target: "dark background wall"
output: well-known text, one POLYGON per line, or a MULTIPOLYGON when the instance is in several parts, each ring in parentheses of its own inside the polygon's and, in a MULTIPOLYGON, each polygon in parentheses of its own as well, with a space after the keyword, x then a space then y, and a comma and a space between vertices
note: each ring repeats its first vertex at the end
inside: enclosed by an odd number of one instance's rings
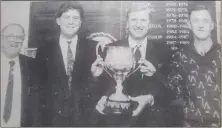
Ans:
MULTIPOLYGON (((194 4, 203 4, 209 7, 212 12, 214 21, 216 16, 215 9, 215 1, 147 1, 152 4, 150 6, 153 11, 149 34, 149 39, 160 43, 167 43, 170 45, 181 44, 180 41, 189 41, 193 38, 188 34, 181 34, 188 38, 179 38, 180 35, 179 30, 189 30, 183 26, 187 24, 183 22, 179 22, 179 19, 187 19, 186 15, 179 17, 179 14, 188 14, 189 9, 193 8, 194 4), (166 19, 176 19, 178 22, 170 22, 166 19), (177 28, 172 28, 166 25, 173 25, 177 25, 177 28), (177 33, 169 33, 169 30, 177 30, 177 33), (166 35, 172 35, 177 37, 175 38, 170 38, 166 35), (174 8, 173 10, 177 10, 174 13, 171 9, 174 8), (174 17, 173 18, 173 13, 178 16, 174 17), (168 41, 174 41, 174 43, 166 42, 168 41), (175 2, 177 4, 171 4, 175 2), (182 25, 181 27, 178 25, 182 25), (184 9, 181 8, 188 8, 184 9)), ((127 35, 125 27, 126 25, 126 10, 128 6, 133 1, 80 1, 80 2, 84 9, 85 13, 85 21, 84 21, 79 35, 85 37, 92 33, 97 32, 103 32, 108 33, 118 39, 123 39, 127 35)), ((33 49, 45 44, 41 42, 54 38, 58 35, 59 30, 56 24, 54 16, 56 10, 62 2, 60 1, 54 2, 32 2, 30 8, 29 47, 33 49)), ((213 39, 217 40, 216 33, 216 29, 214 29, 213 34, 213 39)))

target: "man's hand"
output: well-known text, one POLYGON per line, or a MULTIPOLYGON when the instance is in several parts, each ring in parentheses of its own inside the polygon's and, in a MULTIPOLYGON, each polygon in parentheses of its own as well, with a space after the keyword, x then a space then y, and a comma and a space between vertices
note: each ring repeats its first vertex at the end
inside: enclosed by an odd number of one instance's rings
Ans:
POLYGON ((146 105, 149 104, 152 106, 154 103, 154 99, 152 95, 141 95, 143 96, 133 97, 129 98, 133 101, 134 101, 138 102, 138 106, 137 107, 133 112, 132 116, 138 116, 143 110, 146 105))
POLYGON ((141 59, 137 62, 140 64, 141 64, 140 70, 143 75, 147 76, 151 76, 156 72, 156 68, 154 67, 152 63, 151 63, 145 59, 141 59))
POLYGON ((99 113, 104 114, 103 109, 104 111, 106 100, 107 100, 107 96, 102 96, 102 97, 98 102, 96 106, 96 109, 99 113))
POLYGON ((97 77, 101 75, 103 71, 103 67, 104 63, 102 58, 100 57, 98 57, 94 62, 91 67, 91 72, 94 77, 97 77))

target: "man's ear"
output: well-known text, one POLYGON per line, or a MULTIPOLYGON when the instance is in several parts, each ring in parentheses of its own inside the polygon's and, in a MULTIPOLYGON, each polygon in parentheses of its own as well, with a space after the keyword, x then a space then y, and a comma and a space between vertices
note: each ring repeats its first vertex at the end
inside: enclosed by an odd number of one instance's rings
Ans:
POLYGON ((60 25, 60 18, 56 18, 56 21, 57 25, 61 26, 60 25))
POLYGON ((82 20, 80 20, 80 26, 82 26, 82 20))
POLYGON ((128 31, 129 28, 129 24, 127 20, 126 22, 126 28, 128 31))
POLYGON ((188 20, 187 25, 189 29, 192 29, 191 22, 188 18, 188 20))
POLYGON ((211 25, 211 30, 215 29, 214 28, 215 23, 213 21, 211 25))

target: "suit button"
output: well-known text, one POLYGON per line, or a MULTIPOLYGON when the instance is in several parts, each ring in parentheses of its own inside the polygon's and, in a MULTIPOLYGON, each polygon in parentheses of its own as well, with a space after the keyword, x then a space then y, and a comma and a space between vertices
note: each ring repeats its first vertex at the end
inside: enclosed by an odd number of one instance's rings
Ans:
POLYGON ((56 92, 53 94, 57 95, 59 93, 56 92))
POLYGON ((61 114, 61 110, 59 110, 58 113, 61 114))

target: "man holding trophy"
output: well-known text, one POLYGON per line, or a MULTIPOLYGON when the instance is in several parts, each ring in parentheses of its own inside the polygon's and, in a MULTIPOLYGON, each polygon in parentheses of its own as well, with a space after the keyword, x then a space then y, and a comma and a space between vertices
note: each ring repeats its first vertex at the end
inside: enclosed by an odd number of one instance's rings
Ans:
MULTIPOLYGON (((104 124, 102 125, 111 126, 163 126, 164 122, 162 117, 161 112, 156 106, 155 98, 159 91, 161 84, 159 77, 161 73, 163 65, 168 61, 170 50, 168 47, 164 46, 164 43, 159 44, 148 42, 147 37, 149 28, 150 18, 150 10, 147 4, 142 3, 133 3, 127 12, 127 29, 129 30, 129 34, 128 38, 109 44, 105 47, 101 55, 97 53, 97 58, 93 64, 92 63, 91 71, 93 75, 97 80, 97 84, 94 86, 100 86, 99 91, 104 91, 96 94, 99 97, 96 97, 100 99, 95 107, 97 112, 105 116, 99 116, 104 124)), ((101 125, 101 121, 96 123, 101 125)))

